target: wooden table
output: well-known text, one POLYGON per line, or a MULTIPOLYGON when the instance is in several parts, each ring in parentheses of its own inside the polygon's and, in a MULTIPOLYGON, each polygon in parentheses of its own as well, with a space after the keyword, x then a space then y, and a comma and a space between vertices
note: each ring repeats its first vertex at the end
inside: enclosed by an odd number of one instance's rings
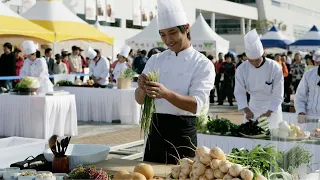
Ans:
MULTIPOLYGON (((94 166, 98 169, 101 169, 112 175, 117 172, 121 170, 126 170, 131 173, 134 169, 137 164, 140 163, 141 163, 141 161, 137 161, 129 160, 118 159, 114 158, 114 159, 107 160, 103 162, 95 164, 94 166)), ((155 172, 155 177, 157 177, 166 178, 171 172, 171 165, 158 164, 154 163, 144 162, 144 163, 152 165, 153 168, 155 172)))

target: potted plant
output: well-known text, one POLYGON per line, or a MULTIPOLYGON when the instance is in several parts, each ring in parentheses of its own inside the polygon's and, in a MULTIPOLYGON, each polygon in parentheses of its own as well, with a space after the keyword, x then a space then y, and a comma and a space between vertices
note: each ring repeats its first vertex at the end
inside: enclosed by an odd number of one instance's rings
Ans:
POLYGON ((117 85, 118 89, 127 89, 131 88, 131 83, 133 79, 133 78, 136 74, 136 73, 133 69, 129 68, 127 69, 123 72, 120 75, 120 76, 117 81, 117 85))
POLYGON ((16 85, 16 89, 18 90, 18 94, 21 95, 35 95, 36 93, 36 92, 40 86, 40 83, 38 78, 32 77, 23 77, 20 82, 16 85))

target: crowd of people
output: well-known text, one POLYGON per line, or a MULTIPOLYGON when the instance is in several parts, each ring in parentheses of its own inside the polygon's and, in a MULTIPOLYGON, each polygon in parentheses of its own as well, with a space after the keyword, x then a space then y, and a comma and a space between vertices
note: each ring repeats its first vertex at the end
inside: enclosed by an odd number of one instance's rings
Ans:
MULTIPOLYGON (((230 53, 223 55, 223 53, 219 53, 218 58, 214 58, 211 54, 206 57, 214 63, 216 72, 215 87, 210 94, 210 103, 217 103, 222 106, 227 97, 227 99, 230 105, 233 106, 234 99, 234 90, 235 82, 234 77, 235 79, 236 70, 247 58, 245 53, 237 55, 236 57, 230 53)), ((314 52, 311 52, 303 57, 302 54, 298 53, 293 54, 290 50, 286 53, 280 54, 265 54, 265 57, 274 60, 279 63, 281 67, 283 72, 284 82, 284 102, 289 103, 291 95, 295 93, 302 78, 305 72, 315 67, 315 65, 312 57, 314 52)), ((248 93, 248 102, 250 96, 248 93)))

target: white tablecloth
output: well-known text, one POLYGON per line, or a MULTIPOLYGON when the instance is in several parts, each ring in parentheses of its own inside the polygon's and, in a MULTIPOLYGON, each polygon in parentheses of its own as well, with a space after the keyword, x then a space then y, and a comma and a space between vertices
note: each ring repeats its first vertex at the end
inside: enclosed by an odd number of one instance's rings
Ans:
POLYGON ((268 145, 277 147, 278 152, 279 151, 283 151, 288 150, 294 146, 295 144, 299 144, 305 148, 313 155, 311 159, 312 169, 317 171, 320 167, 320 160, 319 145, 312 144, 298 143, 291 142, 277 141, 264 140, 252 139, 236 137, 222 136, 209 135, 203 134, 198 134, 197 137, 198 143, 197 141, 198 146, 205 146, 211 148, 215 146, 220 147, 225 153, 229 153, 231 152, 233 148, 243 148, 251 150, 252 149, 259 144, 263 145, 264 146, 268 145))
POLYGON ((141 106, 135 102, 135 97, 134 88, 125 90, 119 89, 96 88, 74 87, 60 87, 55 90, 62 90, 70 92, 71 94, 75 94, 76 98, 77 111, 78 115, 78 120, 83 121, 106 122, 110 123, 114 120, 121 120, 121 124, 139 124, 140 118, 140 114, 141 106))
POLYGON ((77 135, 77 118, 75 96, 73 95, 49 96, 40 95, 38 96, 24 96, 3 94, 5 95, 0 95, 0 136, 16 136, 32 138, 49 139, 54 134, 61 136, 72 136, 77 135))

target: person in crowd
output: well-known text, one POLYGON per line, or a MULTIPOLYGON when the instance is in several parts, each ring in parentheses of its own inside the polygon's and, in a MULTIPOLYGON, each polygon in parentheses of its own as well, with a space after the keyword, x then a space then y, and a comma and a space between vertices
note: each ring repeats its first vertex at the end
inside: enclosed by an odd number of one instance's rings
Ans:
POLYGON ((300 54, 298 53, 296 53, 294 57, 294 61, 291 68, 292 80, 292 81, 294 88, 295 93, 297 90, 297 88, 305 71, 306 65, 302 63, 302 58, 300 54))
POLYGON ((218 100, 216 101, 220 102, 219 98, 220 99, 221 98, 220 91, 221 93, 220 88, 221 78, 220 67, 223 63, 224 59, 223 61, 223 53, 220 52, 218 55, 218 61, 216 61, 214 65, 215 67, 216 76, 215 79, 215 87, 217 94, 218 98, 217 98, 218 100))
POLYGON ((148 53, 147 58, 150 59, 152 55, 157 54, 162 52, 156 48, 151 49, 148 53))
POLYGON ((61 55, 65 54, 68 55, 69 54, 68 50, 64 49, 61 49, 61 55))
POLYGON ((67 74, 68 72, 67 67, 65 63, 61 62, 62 60, 62 56, 60 54, 56 54, 55 57, 56 62, 55 62, 53 70, 54 75, 55 74, 67 74))
POLYGON ((45 48, 45 54, 44 58, 46 61, 48 68, 49 74, 52 75, 54 74, 53 71, 54 64, 55 62, 53 58, 52 57, 52 50, 51 48, 47 48, 46 50, 45 48))
MULTIPOLYGON (((211 103, 215 103, 214 96, 215 98, 215 88, 213 88, 210 92, 210 100, 209 98, 210 102, 211 103)), ((213 56, 212 55, 208 55, 207 57, 214 65, 215 61, 215 60, 213 56)))
POLYGON ((72 74, 81 74, 83 69, 82 68, 82 60, 80 55, 79 57, 80 53, 80 48, 76 46, 72 46, 72 54, 69 56, 70 60, 69 58, 70 72, 72 74))
MULTIPOLYGON (((289 103, 291 99, 290 100, 291 96, 291 87, 290 89, 291 83, 291 77, 289 77, 290 74, 289 73, 288 66, 286 62, 287 62, 287 56, 284 54, 282 54, 281 57, 282 64, 281 66, 283 71, 284 81, 284 102, 285 102, 289 103)), ((277 63, 279 61, 278 59, 277 63)), ((277 56, 276 59, 278 58, 277 56)))
POLYGON ((299 116, 299 118, 298 122, 303 124, 306 120, 306 116, 308 116, 312 118, 319 118, 320 116, 320 98, 319 94, 320 84, 320 51, 316 51, 313 56, 314 63, 316 67, 313 68, 309 70, 303 75, 302 79, 299 84, 295 95, 294 105, 295 105, 296 112, 299 116))
POLYGON ((292 59, 292 55, 293 55, 292 51, 288 51, 287 54, 286 64, 288 69, 289 75, 291 71, 292 59))
POLYGON ((113 62, 111 66, 110 67, 110 71, 111 73, 115 70, 114 69, 119 61, 119 54, 117 54, 117 60, 113 62))
POLYGON ((89 64, 87 64, 86 60, 82 54, 82 53, 84 50, 83 49, 79 47, 79 52, 80 50, 79 56, 81 57, 82 69, 82 73, 84 73, 84 69, 89 67, 89 64))
POLYGON ((307 65, 305 69, 305 72, 315 67, 315 62, 314 64, 313 57, 310 55, 306 55, 305 57, 307 65))
POLYGON ((119 55, 119 60, 118 58, 119 62, 116 65, 113 72, 113 78, 114 82, 117 82, 119 77, 122 72, 126 71, 127 68, 129 68, 127 61, 127 59, 129 55, 131 48, 128 46, 124 45, 121 50, 120 54, 119 55))
POLYGON ((240 54, 237 56, 238 62, 236 66, 237 69, 238 67, 239 66, 243 63, 244 59, 243 58, 243 54, 240 54))
POLYGON ((234 94, 238 104, 238 110, 245 112, 245 120, 256 119, 262 116, 268 117, 269 125, 270 128, 277 128, 280 121, 282 121, 282 109, 281 105, 283 101, 284 86, 284 82, 282 70, 278 63, 276 61, 263 57, 264 49, 259 36, 255 29, 253 29, 244 36, 246 55, 248 60, 237 68, 235 80, 235 90, 234 94), (246 92, 249 92, 250 96, 250 101, 248 105, 247 101, 246 92))
POLYGON ((110 64, 106 57, 101 56, 101 54, 99 50, 95 49, 95 50, 90 47, 88 49, 87 57, 93 61, 90 62, 89 69, 89 76, 93 79, 96 84, 103 85, 107 85, 109 82, 109 72, 110 64))
POLYGON ((129 55, 127 59, 127 64, 128 62, 129 67, 132 67, 135 59, 136 58, 134 53, 133 49, 131 49, 129 55))
POLYGON ((283 59, 280 54, 276 54, 275 57, 275 61, 279 64, 281 68, 283 73, 283 77, 286 78, 288 75, 288 71, 287 67, 285 63, 285 61, 283 61, 283 59))
POLYGON ((32 41, 27 40, 22 43, 22 45, 27 56, 27 58, 20 72, 20 76, 23 77, 27 76, 34 77, 38 78, 40 83, 40 87, 37 91, 37 93, 44 93, 53 92, 53 85, 49 78, 48 67, 45 59, 41 57, 39 58, 36 57, 36 53, 37 51, 35 43, 32 41))
POLYGON ((136 71, 137 74, 141 74, 146 64, 148 59, 147 60, 146 54, 147 54, 146 50, 142 50, 139 57, 138 55, 134 60, 132 65, 132 69, 135 71, 136 71))
MULTIPOLYGON (((24 63, 24 59, 21 56, 21 49, 19 48, 15 48, 14 53, 16 61, 16 72, 15 76, 19 76, 20 74, 21 68, 22 68, 24 63)), ((15 88, 16 84, 21 81, 19 79, 15 79, 14 81, 13 79, 13 83, 12 87, 15 88)))
POLYGON ((70 74, 70 69, 69 60, 69 56, 68 55, 64 53, 65 54, 62 54, 61 58, 62 56, 62 62, 66 65, 67 69, 67 74, 70 74))
MULTIPOLYGON (((15 56, 12 52, 12 47, 11 43, 6 42, 3 46, 3 51, 5 52, 1 55, 0 60, 0 76, 15 76, 16 72, 16 61, 15 56)), ((12 80, 0 80, 0 87, 3 87, 7 89, 11 89, 12 87, 12 80)))
POLYGON ((204 55, 195 50, 191 44, 190 28, 180 0, 158 0, 158 24, 159 32, 163 42, 170 49, 160 54, 152 56, 148 61, 143 72, 138 81, 139 86, 136 90, 136 100, 139 104, 143 104, 144 98, 147 96, 155 98, 156 113, 153 116, 150 131, 151 132, 148 136, 143 161, 171 164, 177 164, 177 160, 173 156, 184 157, 194 157, 195 155, 193 148, 197 143, 197 137, 196 120, 201 111, 208 105, 210 91, 214 86, 215 75, 214 66, 204 55), (149 82, 146 75, 151 71, 159 71, 160 78, 159 82, 149 82), (171 147, 185 147, 175 149, 171 147))
POLYGON ((235 64, 232 62, 233 56, 233 55, 229 53, 224 56, 225 61, 223 63, 220 67, 219 72, 222 74, 220 75, 224 78, 221 78, 221 83, 220 92, 221 97, 219 100, 219 104, 217 105, 223 105, 223 103, 227 96, 230 106, 233 106, 233 96, 234 84, 234 80, 236 68, 235 64))

